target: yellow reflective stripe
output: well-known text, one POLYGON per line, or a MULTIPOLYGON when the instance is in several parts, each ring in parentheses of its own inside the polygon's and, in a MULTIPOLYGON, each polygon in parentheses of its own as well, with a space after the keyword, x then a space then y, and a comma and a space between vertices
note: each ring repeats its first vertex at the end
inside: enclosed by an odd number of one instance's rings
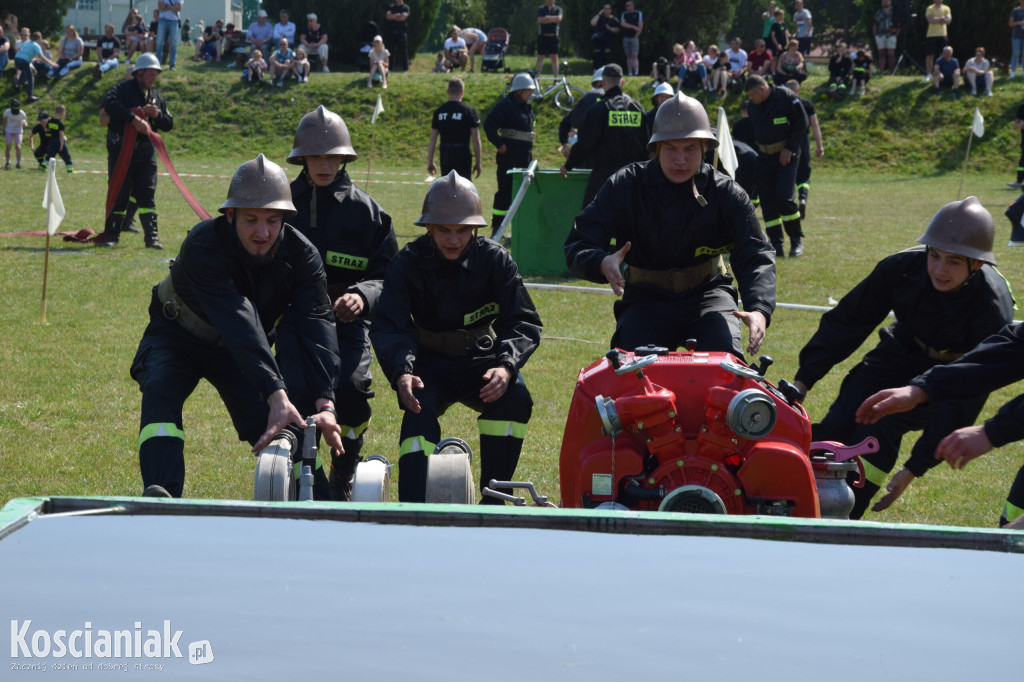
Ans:
POLYGON ((511 436, 520 439, 524 439, 527 431, 527 424, 509 421, 500 421, 494 420, 478 419, 477 421, 480 434, 483 436, 491 436, 504 437, 511 436))
POLYGON ((780 216, 780 218, 765 222, 765 227, 778 226, 782 224, 783 220, 780 216))
POLYGON ((1007 501, 1005 504, 1004 509, 1001 517, 1008 523, 1024 515, 1024 509, 1018 507, 1007 501))
POLYGON ((437 444, 429 441, 425 438, 421 436, 414 436, 401 441, 399 455, 403 455, 415 452, 422 452, 429 456, 435 449, 437 444))
POLYGON ((360 437, 368 428, 368 421, 361 424, 353 426, 338 424, 342 432, 342 438, 353 439, 360 437))
POLYGON ((151 208, 139 207, 137 210, 139 215, 143 215, 151 213, 156 213, 156 208, 151 208))
POLYGON ((864 469, 865 479, 881 489, 884 485, 889 472, 876 467, 865 459, 861 458, 864 469))
POLYGON ((799 211, 793 214, 781 216, 781 221, 789 221, 796 220, 800 219, 800 215, 799 211))
POLYGON ((1013 309, 1017 310, 1019 309, 1017 303, 1013 294, 1013 290, 1009 280, 994 266, 990 266, 996 273, 1004 282, 1010 295, 1014 302, 1013 309))
POLYGON ((508 212, 508 210, 501 210, 492 208, 492 214, 495 215, 506 215, 508 212))
POLYGON ((810 186, 809 182, 804 182, 806 183, 801 183, 797 185, 797 189, 806 188, 809 190, 810 186))
POLYGON ((637 111, 624 111, 608 110, 608 127, 641 127, 642 113, 637 111))
POLYGON ((325 255, 325 263, 330 266, 359 271, 365 271, 368 266, 368 258, 328 250, 325 255))
POLYGON ((486 317, 491 316, 498 315, 500 311, 499 304, 495 302, 489 302, 478 309, 464 315, 464 324, 468 326, 486 317))
POLYGON ((175 425, 170 423, 154 423, 145 425, 140 431, 138 441, 140 447, 146 440, 156 437, 170 437, 179 438, 184 441, 184 432, 175 425))

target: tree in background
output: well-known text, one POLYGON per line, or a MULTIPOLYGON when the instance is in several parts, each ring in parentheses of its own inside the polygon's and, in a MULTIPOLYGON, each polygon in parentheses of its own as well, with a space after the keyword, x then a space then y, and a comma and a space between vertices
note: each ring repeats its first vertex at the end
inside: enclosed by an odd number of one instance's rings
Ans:
POLYGON ((435 52, 441 50, 444 42, 452 26, 456 25, 462 28, 472 27, 481 29, 486 33, 490 28, 487 20, 485 3, 474 0, 441 0, 440 7, 436 20, 428 35, 423 49, 430 52, 435 52))
POLYGON ((57 34, 62 32, 64 15, 73 4, 75 0, 4 0, 3 9, 18 17, 19 27, 28 27, 33 31, 39 31, 45 36, 57 34))

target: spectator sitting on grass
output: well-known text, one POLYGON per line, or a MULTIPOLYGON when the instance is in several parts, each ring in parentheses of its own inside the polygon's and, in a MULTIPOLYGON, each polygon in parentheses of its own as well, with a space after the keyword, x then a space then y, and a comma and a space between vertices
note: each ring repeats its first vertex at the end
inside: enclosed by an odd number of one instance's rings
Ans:
POLYGON ((454 71, 457 68, 464 70, 468 59, 468 48, 465 41, 461 36, 461 29, 457 26, 453 26, 448 37, 444 42, 444 50, 446 63, 450 70, 454 71))
POLYGON ((755 50, 748 54, 749 73, 753 75, 760 75, 767 78, 771 71, 773 59, 772 51, 768 50, 766 42, 762 39, 758 39, 755 43, 755 50))
POLYGON ((263 57, 262 52, 258 49, 253 51, 250 59, 245 64, 242 79, 252 83, 257 83, 262 82, 263 76, 267 69, 267 64, 263 57))
POLYGON ((127 63, 131 63, 132 56, 136 52, 146 52, 149 42, 148 37, 148 30, 139 13, 135 9, 135 13, 130 15, 131 24, 124 28, 124 33, 126 42, 125 47, 127 63))
POLYGON ((278 49, 272 53, 269 62, 269 72, 272 79, 276 78, 275 86, 279 87, 283 86, 283 80, 288 74, 293 72, 293 63, 295 59, 295 53, 289 46, 288 39, 282 38, 278 44, 278 49))
POLYGON ((11 44, 9 38, 5 37, 3 28, 0 26, 0 73, 3 72, 9 60, 9 52, 11 49, 11 44))
POLYGON ((829 94, 835 97, 842 97, 847 94, 850 86, 853 65, 849 50, 844 42, 840 41, 836 45, 835 50, 831 56, 828 65, 829 75, 828 86, 829 94))
POLYGON ((196 42, 195 48, 194 61, 219 61, 221 54, 221 41, 222 33, 221 28, 222 22, 218 19, 213 25, 205 27, 196 42))
POLYGON ((863 96, 866 90, 866 85, 870 78, 871 74, 872 56, 870 51, 865 44, 861 43, 857 46, 855 54, 852 55, 853 73, 853 94, 863 96))
POLYGON ((305 33, 301 34, 300 41, 308 55, 316 54, 319 59, 323 73, 329 73, 328 63, 329 49, 328 40, 328 36, 324 29, 318 22, 318 16, 314 13, 307 14, 307 29, 305 33))
POLYGON ((806 68, 803 55, 799 51, 799 42, 795 39, 790 39, 786 46, 786 51, 781 55, 777 61, 777 69, 773 76, 773 79, 776 85, 785 85, 787 81, 794 80, 801 82, 807 78, 806 68))
POLYGON ((273 30, 273 26, 268 23, 266 11, 262 9, 258 11, 257 22, 250 25, 247 32, 247 39, 254 49, 260 49, 265 52, 270 51, 274 45, 273 30))
POLYGON ((84 42, 73 25, 68 25, 65 30, 65 36, 59 44, 57 65, 51 69, 49 74, 51 78, 67 76, 70 70, 81 67, 84 50, 84 42))
POLYGON ((948 45, 942 49, 940 57, 936 59, 933 67, 932 76, 935 95, 941 94, 941 88, 948 87, 952 90, 953 97, 959 99, 959 90, 961 71, 958 60, 953 55, 953 48, 948 45))
POLYGON ((371 50, 367 54, 369 61, 369 73, 367 87, 372 89, 374 80, 375 73, 379 75, 382 82, 382 89, 387 89, 387 76, 389 68, 390 53, 384 46, 382 37, 378 35, 373 38, 371 50))
POLYGON ((295 51, 296 56, 293 65, 293 70, 299 83, 308 82, 308 76, 311 70, 311 66, 307 53, 303 47, 299 46, 295 51))
POLYGON ((104 28, 104 35, 97 41, 98 55, 97 65, 94 75, 96 79, 100 78, 108 71, 115 68, 119 65, 119 56, 121 45, 120 41, 114 34, 114 25, 107 23, 104 28))
POLYGON ((443 51, 439 51, 436 56, 435 65, 434 63, 433 73, 449 73, 450 71, 445 60, 445 56, 443 51))
POLYGON ((971 87, 971 95, 977 95, 977 86, 979 77, 985 86, 985 95, 991 98, 992 94, 993 74, 990 67, 990 61, 985 58, 985 47, 977 47, 974 58, 966 62, 963 68, 963 74, 968 83, 971 87))

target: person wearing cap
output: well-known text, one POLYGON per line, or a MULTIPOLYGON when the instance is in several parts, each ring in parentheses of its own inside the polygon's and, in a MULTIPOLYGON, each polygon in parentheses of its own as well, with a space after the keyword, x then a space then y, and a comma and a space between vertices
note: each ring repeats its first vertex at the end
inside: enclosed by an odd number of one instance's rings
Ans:
POLYGON ((518 73, 512 79, 508 94, 488 113, 483 125, 485 136, 496 149, 496 164, 497 186, 492 205, 492 235, 496 232, 508 211, 512 201, 512 177, 507 171, 514 168, 527 168, 532 160, 532 151, 535 135, 533 131, 535 119, 529 101, 536 87, 533 77, 527 73, 518 73))
POLYGON ((106 216, 104 228, 104 241, 96 243, 106 246, 116 245, 127 222, 125 214, 133 197, 143 228, 146 248, 163 249, 159 239, 155 194, 157 178, 155 150, 149 138, 150 131, 154 129, 163 132, 173 130, 174 120, 164 100, 154 87, 162 68, 154 53, 145 53, 138 58, 129 78, 120 82, 109 90, 102 101, 101 110, 106 113, 107 127, 108 181, 113 187, 107 191, 116 191, 116 198, 110 214, 106 216), (122 155, 130 156, 126 172, 119 179, 116 169, 122 155), (129 125, 136 140, 131 147, 121 144, 129 135, 129 125))
POLYGON ((267 19, 268 15, 266 10, 260 9, 257 14, 257 21, 249 26, 246 37, 252 49, 259 49, 265 54, 270 54, 273 50, 273 46, 278 42, 274 40, 273 27, 267 19))
POLYGON ((589 162, 591 169, 583 199, 584 206, 592 200, 606 179, 625 164, 650 158, 646 146, 650 133, 645 117, 644 107, 622 91, 622 70, 618 64, 609 64, 603 67, 602 77, 604 96, 588 110, 582 127, 578 129, 578 139, 560 170, 564 178, 573 169, 589 162))
MULTIPOLYGON (((478 229, 488 224, 482 215, 480 199, 472 182, 454 171, 432 183, 425 197, 421 214, 415 223, 428 231, 404 247, 387 269, 383 290, 373 317, 370 336, 381 367, 396 392, 403 415, 400 438, 399 501, 425 502, 428 457, 441 439, 439 418, 453 403, 460 403, 479 413, 481 490, 492 479, 510 481, 515 473, 533 404, 520 370, 540 343, 541 321, 510 254, 495 242, 477 235, 478 229)), ((485 496, 482 503, 502 503, 485 496)))
POLYGON ((1014 301, 1006 282, 996 269, 992 250, 994 230, 992 217, 974 196, 942 206, 918 241, 920 245, 881 259, 872 272, 822 316, 818 330, 801 351, 794 385, 805 394, 836 365, 854 353, 892 312, 896 321, 879 331, 880 342, 848 373, 826 415, 812 427, 812 439, 836 441, 852 445, 872 436, 878 440, 878 451, 861 456, 866 480, 862 488, 854 488, 855 505, 850 517, 859 520, 897 462, 903 436, 910 431, 922 431, 903 469, 892 478, 886 496, 873 507, 874 512, 887 508, 915 478, 922 476, 936 463, 935 450, 946 435, 975 421, 987 398, 979 393, 940 404, 925 404, 905 414, 888 417, 873 424, 858 424, 856 414, 865 399, 881 390, 902 386, 924 371, 951 363, 1012 320, 1014 301))
POLYGON ((5 142, 5 170, 10 170, 10 155, 12 144, 15 148, 16 154, 16 168, 21 170, 22 152, 22 143, 24 131, 28 124, 27 112, 20 108, 21 104, 19 100, 13 98, 10 103, 10 107, 3 112, 3 122, 5 142))
POLYGON ((284 427, 305 427, 305 417, 312 415, 331 448, 344 449, 333 401, 338 369, 338 345, 323 263, 315 247, 296 229, 284 221, 296 213, 285 171, 261 155, 237 168, 218 217, 200 222, 188 232, 166 278, 153 288, 148 323, 129 372, 142 392, 139 438, 139 463, 146 495, 181 497, 185 480, 183 405, 202 378, 214 386, 223 400, 239 438, 250 443, 256 454, 284 427), (287 349, 296 355, 287 363, 277 361, 272 350, 277 324, 284 317, 295 329, 295 344, 287 349), (286 371, 290 367, 301 367, 303 371, 286 371))
POLYGON ((464 178, 479 177, 482 170, 482 151, 479 116, 475 108, 463 102, 465 86, 460 78, 451 78, 446 86, 448 100, 433 112, 427 155, 427 171, 431 176, 438 171, 434 163, 434 151, 440 139, 440 156, 441 174, 446 175, 454 169, 464 178), (472 151, 469 145, 472 140, 472 151))
MULTIPOLYGON (((399 249, 390 217, 370 196, 354 185, 346 171, 345 165, 357 158, 345 121, 322 105, 301 119, 295 132, 292 150, 286 161, 303 169, 289 187, 296 212, 288 221, 316 247, 327 274, 327 289, 336 320, 336 332, 341 364, 334 389, 345 452, 332 451, 329 476, 333 499, 343 501, 351 498, 351 482, 371 417, 370 399, 375 395, 371 389, 369 321, 380 297, 386 268, 399 249)), ((278 326, 278 350, 282 357, 301 357, 283 349, 297 343, 294 324, 283 324, 278 326)))
POLYGON ((652 108, 645 112, 645 124, 648 129, 652 128, 657 111, 663 103, 673 98, 675 92, 672 86, 668 83, 663 82, 656 86, 651 98, 652 108))
POLYGON ((614 293, 623 297, 614 304, 616 327, 610 347, 630 350, 650 344, 675 349, 691 338, 696 339, 696 350, 730 352, 741 358, 741 324, 749 327, 747 353, 759 352, 775 305, 775 258, 746 194, 732 179, 702 162, 706 151, 718 146, 702 103, 679 92, 657 110, 648 149, 655 154, 651 160, 628 164, 613 174, 575 220, 565 243, 566 263, 574 274, 589 281, 609 283, 614 293), (737 287, 742 298, 743 311, 737 310, 737 287), (738 286, 724 266, 725 254, 738 286))
POLYGON ((316 55, 320 61, 322 73, 329 73, 328 62, 329 52, 328 35, 324 28, 319 24, 317 15, 314 12, 307 14, 307 27, 305 33, 300 35, 300 41, 302 46, 306 49, 307 55, 316 55))
MULTIPOLYGON (((592 81, 592 88, 578 100, 571 111, 564 116, 560 122, 558 132, 560 146, 559 149, 565 158, 568 158, 572 144, 578 139, 578 132, 585 122, 586 114, 592 106, 604 96, 603 77, 604 66, 593 72, 592 81)), ((589 168, 589 161, 584 167, 589 168)))
POLYGON ((804 251, 800 211, 797 202, 796 178, 800 165, 800 149, 807 137, 808 125, 807 115, 798 97, 788 88, 769 84, 761 75, 751 75, 744 84, 750 103, 748 111, 754 138, 759 152, 757 178, 758 194, 767 233, 778 258, 785 256, 784 230, 791 240, 790 257, 800 257, 804 251))
POLYGON ((31 130, 29 134, 29 146, 41 170, 46 170, 46 154, 48 147, 49 131, 45 123, 50 117, 49 113, 41 110, 37 117, 37 123, 31 130), (33 142, 38 135, 38 146, 33 142))

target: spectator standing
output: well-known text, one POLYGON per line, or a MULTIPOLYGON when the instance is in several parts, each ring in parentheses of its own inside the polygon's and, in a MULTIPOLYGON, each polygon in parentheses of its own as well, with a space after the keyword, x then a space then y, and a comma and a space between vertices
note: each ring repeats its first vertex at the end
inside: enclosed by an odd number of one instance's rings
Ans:
POLYGON ((985 88, 985 95, 992 98, 992 92, 991 90, 994 78, 991 68, 990 62, 985 56, 985 47, 976 48, 975 56, 964 64, 963 70, 963 74, 968 83, 971 87, 971 95, 978 95, 977 87, 979 78, 985 88))
POLYGON ((757 187, 766 230, 777 258, 785 255, 783 231, 791 240, 790 257, 798 257, 804 254, 802 226, 797 202, 795 178, 800 164, 800 149, 807 136, 808 126, 807 116, 797 96, 786 87, 769 85, 762 76, 753 75, 747 79, 745 88, 750 101, 749 116, 758 151, 757 187))
MULTIPOLYGON (((41 47, 42 36, 38 31, 30 34, 30 39, 22 42, 15 55, 15 64, 20 74, 15 83, 15 89, 20 88, 22 84, 26 84, 28 96, 26 102, 32 103, 40 99, 34 95, 35 72, 33 66, 33 61, 49 64, 52 68, 58 64, 45 56, 41 47)), ((112 35, 113 26, 108 24, 112 35)))
POLYGON ((778 8, 777 4, 774 0, 769 2, 766 11, 762 12, 763 29, 761 38, 767 41, 769 39, 772 27, 775 22, 775 13, 778 8))
POLYGON ((470 63, 470 68, 469 72, 473 73, 475 69, 475 60, 477 55, 483 56, 487 40, 487 34, 479 28, 466 28, 462 30, 462 37, 466 42, 470 63))
POLYGON ((273 26, 273 35, 276 44, 282 37, 287 39, 290 45, 296 45, 296 27, 295 23, 289 20, 289 11, 283 8, 279 13, 279 22, 273 26))
POLYGON ((538 25, 537 56, 535 71, 539 76, 542 72, 544 58, 546 54, 551 62, 552 74, 557 79, 559 71, 559 25, 563 18, 563 13, 561 7, 555 5, 555 0, 545 0, 545 4, 539 7, 536 14, 536 20, 538 25))
POLYGON ((1018 0, 1019 4, 1018 8, 1011 9, 1011 14, 1009 20, 1009 25, 1012 29, 1011 36, 1011 46, 1012 48, 1011 57, 1008 68, 1010 78, 1015 78, 1019 66, 1022 71, 1022 75, 1024 75, 1024 0, 1018 0))
POLYGON ((10 150, 13 143, 16 153, 16 168, 21 170, 22 150, 22 143, 24 131, 28 124, 28 115, 21 107, 20 100, 14 99, 10 103, 10 107, 3 112, 3 120, 5 140, 5 170, 10 170, 10 150))
POLYGON ((163 64, 163 53, 166 45, 169 52, 169 70, 175 70, 176 64, 178 37, 180 30, 180 13, 182 9, 184 0, 158 0, 159 21, 154 52, 163 64))
POLYGON ((959 89, 961 77, 961 70, 959 62, 953 55, 953 48, 948 45, 942 49, 940 57, 936 59, 933 67, 932 76, 935 94, 940 95, 942 86, 951 88, 953 97, 957 100, 960 96, 959 89))
MULTIPOLYGON (((881 0, 881 9, 875 12, 872 28, 878 53, 878 63, 880 72, 884 72, 888 69, 894 69, 896 64, 895 52, 900 28, 894 21, 891 0, 881 0)), ((1024 0, 1021 1, 1024 6, 1024 0)))
POLYGON ((948 44, 948 27, 951 22, 951 11, 949 7, 943 4, 943 0, 934 0, 934 3, 926 8, 927 31, 926 36, 926 73, 924 80, 930 80, 933 76, 933 68, 936 58, 942 54, 944 49, 948 44))
POLYGON ((367 54, 369 62, 369 70, 367 87, 372 89, 375 75, 379 75, 382 83, 382 89, 387 89, 387 77, 390 70, 390 51, 384 47, 382 36, 376 35, 373 39, 370 51, 367 54))
POLYGON ((50 70, 49 76, 53 78, 66 76, 72 70, 83 66, 84 42, 73 25, 68 25, 65 29, 65 35, 59 43, 57 65, 50 70))
POLYGON ((637 10, 633 0, 626 0, 625 9, 620 18, 620 25, 623 49, 626 57, 626 76, 639 76, 639 39, 643 29, 644 23, 642 11, 637 10))
POLYGON ((191 45, 192 43, 192 37, 191 39, 192 29, 191 22, 190 18, 187 18, 182 26, 180 39, 182 44, 191 45))
POLYGON ((482 168, 482 152, 479 115, 473 107, 463 102, 465 86, 461 79, 455 78, 448 81, 447 90, 448 101, 435 110, 432 116, 431 130, 427 154, 427 172, 433 176, 437 171, 434 161, 435 146, 440 143, 440 155, 441 175, 444 176, 454 170, 467 179, 473 176, 479 178, 482 168))
POLYGON ((511 204, 513 179, 507 171, 513 168, 527 168, 532 160, 532 149, 535 136, 533 131, 535 118, 529 103, 537 84, 529 73, 517 73, 511 82, 508 95, 501 99, 485 118, 483 126, 486 137, 496 150, 496 166, 497 186, 492 205, 492 235, 497 231, 511 204))
POLYGON ((323 27, 319 24, 317 15, 314 13, 307 14, 307 28, 305 33, 301 35, 300 40, 302 45, 306 50, 309 55, 316 54, 320 62, 322 72, 325 73, 329 72, 328 63, 329 49, 328 40, 328 36, 323 27))
POLYGON ((407 39, 407 23, 410 13, 410 7, 403 2, 396 2, 388 8, 385 16, 388 35, 388 44, 394 60, 389 62, 388 71, 394 70, 405 73, 409 68, 409 61, 407 39))
POLYGON ((107 135, 108 181, 117 193, 111 212, 106 216, 103 247, 117 245, 124 224, 130 199, 134 198, 143 228, 146 248, 162 249, 159 239, 155 195, 157 172, 155 151, 148 134, 153 128, 166 132, 173 128, 174 121, 163 99, 154 87, 161 70, 160 63, 152 53, 146 53, 138 58, 129 78, 118 83, 106 93, 101 105, 109 119, 107 135), (131 157, 123 178, 116 178, 115 169, 122 151, 122 143, 130 125, 137 135, 134 146, 123 150, 131 157), (134 109, 141 109, 142 117, 135 114, 134 109), (113 185, 120 180, 121 186, 113 185))
POLYGON ((253 49, 259 49, 266 54, 273 52, 273 46, 280 43, 274 41, 273 34, 273 26, 269 24, 266 10, 260 9, 257 15, 257 21, 249 26, 247 33, 247 39, 253 49))
POLYGON ((798 41, 800 53, 807 57, 811 48, 811 40, 813 36, 813 25, 811 12, 805 8, 803 0, 794 0, 794 11, 793 18, 796 25, 796 38, 798 41))
POLYGON ((629 163, 650 159, 646 144, 651 134, 646 124, 644 107, 622 91, 623 74, 620 66, 613 63, 605 66, 602 75, 604 96, 588 110, 583 126, 578 131, 578 142, 572 147, 568 158, 560 169, 563 177, 567 177, 568 171, 589 162, 591 169, 583 199, 583 208, 591 202, 607 179, 618 170, 629 163))
POLYGON ((59 105, 55 108, 54 115, 47 120, 46 126, 48 134, 47 139, 46 164, 50 163, 59 155, 64 162, 68 173, 73 173, 73 162, 67 146, 66 128, 63 120, 66 114, 66 109, 63 105, 59 105))
POLYGON ((592 67, 597 70, 608 62, 614 38, 620 31, 619 20, 613 16, 611 5, 606 3, 598 13, 591 19, 590 23, 594 31, 591 36, 592 54, 592 67))
POLYGON ((790 35, 785 23, 785 11, 781 8, 775 10, 775 21, 772 26, 770 33, 768 46, 773 56, 772 71, 778 70, 777 61, 786 49, 790 39, 790 35))

